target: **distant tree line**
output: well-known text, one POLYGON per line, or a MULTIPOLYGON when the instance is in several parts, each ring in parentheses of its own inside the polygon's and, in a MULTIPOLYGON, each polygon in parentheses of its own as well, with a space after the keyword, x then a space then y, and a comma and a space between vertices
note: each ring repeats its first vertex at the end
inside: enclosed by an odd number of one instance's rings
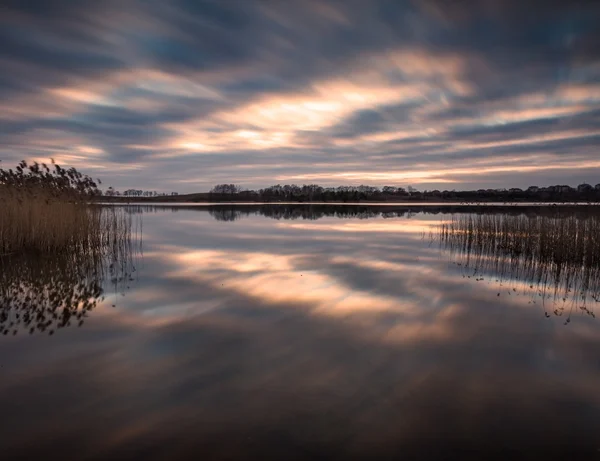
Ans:
POLYGON ((600 202, 600 184, 593 185, 584 183, 574 187, 563 185, 557 185, 545 187, 531 186, 526 189, 514 188, 481 189, 473 190, 418 190, 411 186, 403 187, 390 186, 376 187, 366 185, 354 186, 325 187, 314 184, 304 185, 276 185, 256 190, 246 189, 234 184, 219 184, 213 187, 208 194, 203 193, 180 196, 177 192, 166 193, 148 190, 130 189, 119 191, 110 187, 102 192, 103 197, 135 197, 144 198, 177 197, 180 201, 209 202, 317 202, 403 202, 407 201, 475 203, 484 202, 600 202))
POLYGON ((176 192, 172 192, 168 193, 153 191, 146 190, 128 189, 121 192, 110 187, 108 189, 102 192, 102 195, 108 197, 148 197, 175 196, 179 194, 176 192))
POLYGON ((526 189, 515 188, 505 189, 482 189, 467 191, 426 191, 420 194, 425 197, 432 197, 470 202, 479 201, 493 201, 516 202, 530 201, 532 202, 545 201, 553 202, 600 201, 600 184, 593 186, 584 182, 575 188, 567 185, 557 185, 545 187, 531 186, 526 189))
POLYGON ((296 202, 327 201, 340 201, 344 202, 366 200, 383 200, 392 197, 407 197, 411 194, 401 187, 386 186, 382 188, 362 185, 356 186, 325 187, 313 184, 307 185, 276 185, 257 190, 246 190, 234 184, 219 184, 212 188, 209 194, 210 200, 237 200, 242 199, 268 201, 292 201, 296 202))
POLYGON ((514 202, 533 201, 554 201, 558 202, 569 201, 600 201, 600 183, 594 186, 584 183, 574 188, 567 185, 558 185, 546 187, 532 186, 526 189, 514 188, 484 189, 460 191, 454 190, 428 190, 420 191, 410 186, 406 188, 392 186, 376 187, 363 185, 355 186, 324 187, 317 185, 276 185, 257 190, 246 190, 234 184, 219 184, 212 188, 209 194, 209 201, 240 201, 244 200, 253 201, 276 202, 288 201, 293 202, 312 202, 316 201, 331 202, 390 201, 402 201, 407 200, 475 202, 486 201, 514 202))

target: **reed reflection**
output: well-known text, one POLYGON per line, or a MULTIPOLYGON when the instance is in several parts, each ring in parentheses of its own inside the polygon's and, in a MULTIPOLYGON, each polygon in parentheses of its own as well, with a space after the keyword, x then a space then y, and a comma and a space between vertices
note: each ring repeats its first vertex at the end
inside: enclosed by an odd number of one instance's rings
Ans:
POLYGON ((565 325, 570 322, 572 313, 578 310, 594 318, 594 305, 600 302, 600 211, 592 209, 584 213, 572 213, 556 210, 550 214, 534 215, 481 214, 453 215, 449 221, 439 227, 439 239, 442 246, 451 254, 455 264, 464 268, 463 277, 472 278, 478 282, 494 280, 499 283, 497 296, 530 295, 529 303, 542 305, 546 317, 550 317, 550 312, 558 316, 566 315, 565 325))
POLYGON ((93 212, 100 214, 101 231, 80 244, 69 247, 59 253, 48 255, 36 253, 22 253, 0 257, 0 332, 4 335, 15 335, 19 332, 46 332, 51 335, 58 330, 71 325, 82 326, 92 310, 103 300, 108 290, 123 294, 134 279, 136 257, 140 252, 141 230, 139 222, 119 209, 99 208, 93 212))

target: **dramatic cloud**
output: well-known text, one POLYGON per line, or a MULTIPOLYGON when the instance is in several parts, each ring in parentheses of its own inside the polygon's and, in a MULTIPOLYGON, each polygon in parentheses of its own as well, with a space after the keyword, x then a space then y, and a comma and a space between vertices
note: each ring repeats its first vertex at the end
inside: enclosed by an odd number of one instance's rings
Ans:
POLYGON ((0 159, 9 166, 21 159, 54 159, 104 179, 106 185, 190 192, 205 190, 223 180, 253 188, 281 182, 419 185, 423 188, 521 187, 533 184, 600 182, 600 97, 600 5, 593 1, 565 2, 503 0, 453 2, 373 0, 278 2, 266 0, 220 2, 207 0, 30 1, 4 0, 0 16, 0 159))

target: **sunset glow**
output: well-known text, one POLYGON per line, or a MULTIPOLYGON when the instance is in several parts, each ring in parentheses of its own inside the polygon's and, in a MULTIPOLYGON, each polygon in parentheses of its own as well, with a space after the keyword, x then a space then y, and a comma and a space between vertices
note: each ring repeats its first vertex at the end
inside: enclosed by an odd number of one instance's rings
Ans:
POLYGON ((0 35, 5 46, 0 51, 0 160, 9 167, 23 159, 48 161, 49 157, 98 177, 115 188, 151 188, 183 192, 207 192, 215 183, 232 182, 248 188, 258 188, 281 182, 318 182, 324 185, 361 184, 467 189, 598 182, 600 129, 600 59, 596 26, 600 11, 593 2, 569 6, 555 3, 535 8, 516 2, 449 3, 430 0, 419 2, 295 2, 287 7, 266 1, 141 3, 127 0, 120 2, 58 2, 51 8, 33 9, 17 1, 2 9, 0 35))

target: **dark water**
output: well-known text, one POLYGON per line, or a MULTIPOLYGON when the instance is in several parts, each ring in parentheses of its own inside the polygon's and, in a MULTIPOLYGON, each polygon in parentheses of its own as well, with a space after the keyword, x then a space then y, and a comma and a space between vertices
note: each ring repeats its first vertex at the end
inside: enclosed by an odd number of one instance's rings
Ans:
MULTIPOLYGON (((549 257, 533 244, 517 250, 461 237, 440 241, 437 224, 452 221, 452 214, 361 208, 296 207, 183 209, 133 207, 126 209, 144 228, 125 251, 92 261, 2 262, 2 309, 0 346, 0 459, 461 459, 600 459, 600 319, 595 318, 598 296, 598 257, 579 259, 559 252, 549 257)), ((569 219, 587 223, 583 250, 600 238, 583 210, 575 210, 569 219)), ((518 211, 503 215, 537 220, 551 212, 518 211)))

